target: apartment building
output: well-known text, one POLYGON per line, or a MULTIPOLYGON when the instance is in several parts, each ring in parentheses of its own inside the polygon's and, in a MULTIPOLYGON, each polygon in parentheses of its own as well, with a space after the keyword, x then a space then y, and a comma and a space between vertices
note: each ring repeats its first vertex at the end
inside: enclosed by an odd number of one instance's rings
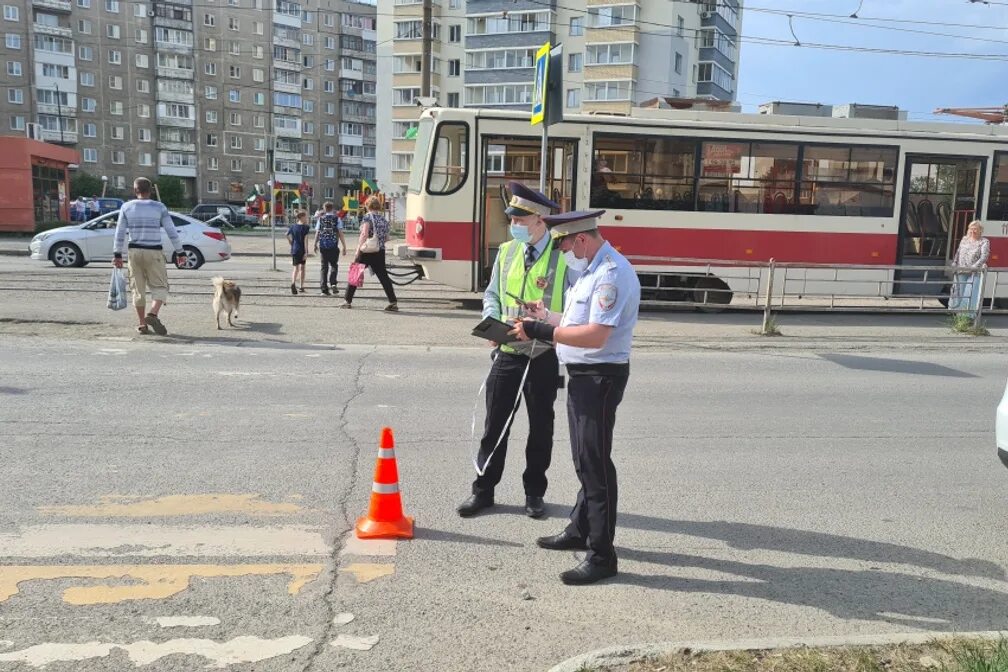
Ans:
MULTIPOLYGON (((575 113, 628 113, 632 106, 656 97, 697 97, 731 101, 735 99, 742 0, 664 0, 660 2, 612 0, 436 0, 433 4, 431 95, 440 106, 530 109, 535 51, 545 42, 564 44, 564 112, 575 113)), ((378 0, 378 45, 379 81, 392 83, 378 92, 379 183, 388 184, 390 191, 404 193, 413 154, 414 141, 406 138, 418 115, 422 43, 422 0, 378 0)))
POLYGON ((357 179, 375 179, 376 11, 373 4, 343 0, 129 0, 0 0, 3 10, 0 32, 4 33, 0 107, 0 134, 25 134, 28 124, 38 123, 43 140, 75 147, 81 154, 81 170, 108 177, 110 187, 126 189, 136 175, 174 175, 183 179, 190 200, 243 202, 256 185, 264 187, 274 175, 278 183, 291 186, 310 184, 315 201, 337 197, 357 179))

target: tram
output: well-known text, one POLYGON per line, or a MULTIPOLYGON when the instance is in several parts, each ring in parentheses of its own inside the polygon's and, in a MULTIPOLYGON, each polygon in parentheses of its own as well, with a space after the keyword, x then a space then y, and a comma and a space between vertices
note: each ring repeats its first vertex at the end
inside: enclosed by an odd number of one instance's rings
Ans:
MULTIPOLYGON (((709 301, 729 303, 733 292, 752 292, 752 286, 702 261, 777 262, 858 267, 866 291, 894 297, 933 294, 922 280, 947 266, 970 220, 981 219, 991 243, 990 268, 1008 267, 1008 128, 1000 126, 651 109, 638 108, 629 116, 571 115, 549 129, 546 170, 548 195, 567 209, 605 208, 599 229, 624 255, 652 257, 648 264, 635 264, 646 297, 684 301, 702 295, 709 301)), ((478 292, 486 286, 498 246, 508 238, 508 223, 501 203, 505 184, 513 179, 538 188, 542 136, 525 113, 495 110, 434 108, 422 112, 406 200, 406 243, 396 249, 398 256, 422 268, 425 277, 456 288, 478 292)), ((1005 283, 994 292, 1008 297, 1005 283)))

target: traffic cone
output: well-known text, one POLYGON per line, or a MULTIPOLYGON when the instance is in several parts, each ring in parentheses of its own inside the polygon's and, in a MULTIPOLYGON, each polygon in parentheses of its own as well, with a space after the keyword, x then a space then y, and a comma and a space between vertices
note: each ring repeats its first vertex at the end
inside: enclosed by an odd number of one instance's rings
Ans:
POLYGON ((356 536, 361 539, 376 538, 413 538, 413 518, 404 516, 399 489, 397 467, 394 450, 394 438, 391 428, 386 427, 382 429, 372 488, 368 514, 356 522, 356 536))

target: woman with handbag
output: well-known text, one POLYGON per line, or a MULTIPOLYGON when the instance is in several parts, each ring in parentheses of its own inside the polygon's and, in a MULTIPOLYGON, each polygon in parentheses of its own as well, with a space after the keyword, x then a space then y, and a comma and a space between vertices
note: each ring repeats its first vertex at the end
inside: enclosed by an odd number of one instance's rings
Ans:
MULTIPOLYGON (((372 195, 366 202, 367 213, 362 219, 356 255, 350 270, 351 277, 364 270, 357 265, 362 265, 371 269, 378 278, 389 302, 384 310, 390 312, 398 311, 397 300, 392 282, 386 269, 385 247, 389 232, 389 224, 381 210, 381 201, 377 195, 372 195)), ((354 295, 358 286, 355 282, 348 282, 344 305, 339 308, 347 309, 351 308, 354 295)))

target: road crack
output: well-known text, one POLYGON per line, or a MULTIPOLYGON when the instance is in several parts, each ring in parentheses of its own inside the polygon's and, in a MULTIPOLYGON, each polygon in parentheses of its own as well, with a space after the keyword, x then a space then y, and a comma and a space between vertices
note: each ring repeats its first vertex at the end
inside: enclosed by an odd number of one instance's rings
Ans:
POLYGON ((346 540, 353 526, 354 519, 347 508, 360 480, 360 461, 362 446, 348 430, 348 414, 351 406, 364 392, 363 371, 368 360, 377 350, 373 348, 361 357, 354 378, 354 392, 347 399, 340 410, 336 425, 336 431, 351 447, 350 463, 352 467, 349 484, 336 505, 342 520, 342 525, 336 530, 332 545, 333 550, 330 557, 332 564, 332 572, 328 586, 322 596, 325 606, 325 619, 322 632, 301 672, 310 672, 334 635, 336 610, 335 598, 339 576, 339 558, 346 544, 346 540))

